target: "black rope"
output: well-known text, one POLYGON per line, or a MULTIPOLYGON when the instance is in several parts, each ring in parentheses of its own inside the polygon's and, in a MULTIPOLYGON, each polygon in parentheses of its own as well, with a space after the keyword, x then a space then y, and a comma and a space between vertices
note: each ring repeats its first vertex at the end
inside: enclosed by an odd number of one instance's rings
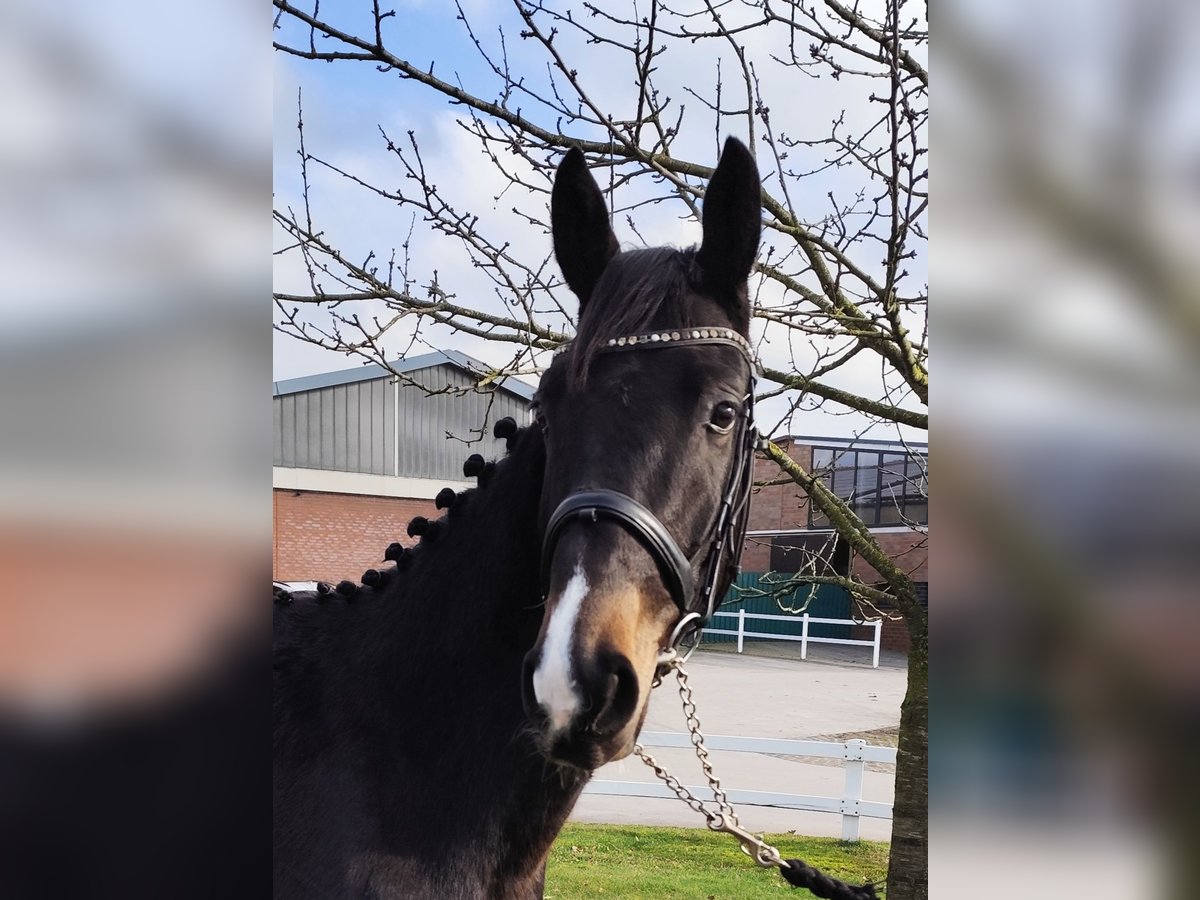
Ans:
POLYGON ((780 868, 781 874, 792 886, 806 888, 816 896, 825 900, 878 900, 874 884, 869 882, 857 887, 845 883, 826 875, 799 859, 787 859, 780 868))

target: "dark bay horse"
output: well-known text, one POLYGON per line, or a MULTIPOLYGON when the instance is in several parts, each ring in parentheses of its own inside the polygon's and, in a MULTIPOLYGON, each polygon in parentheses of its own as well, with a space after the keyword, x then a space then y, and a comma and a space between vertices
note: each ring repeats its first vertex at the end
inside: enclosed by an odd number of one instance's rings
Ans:
POLYGON ((276 896, 283 898, 541 898, 545 861, 552 843, 594 768, 629 754, 645 716, 653 678, 674 643, 704 618, 729 584, 744 530, 751 450, 752 363, 746 338, 750 313, 746 285, 760 236, 760 186, 754 160, 743 145, 730 139, 705 194, 700 248, 620 251, 599 189, 578 150, 569 151, 556 174, 551 207, 555 257, 581 308, 577 337, 553 362, 538 386, 535 423, 518 431, 510 419, 498 428, 510 449, 499 463, 467 460, 479 488, 437 498, 447 514, 437 521, 413 520, 418 547, 386 553, 397 565, 316 594, 277 594, 274 634, 274 871, 276 896))

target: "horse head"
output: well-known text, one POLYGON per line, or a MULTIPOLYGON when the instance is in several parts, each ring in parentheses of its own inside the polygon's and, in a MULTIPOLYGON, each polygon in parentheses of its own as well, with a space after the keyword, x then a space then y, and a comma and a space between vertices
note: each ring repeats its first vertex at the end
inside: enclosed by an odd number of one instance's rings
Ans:
POLYGON ((703 240, 698 249, 619 249, 601 193, 577 149, 568 153, 556 173, 551 208, 554 248, 563 276, 581 304, 577 337, 544 374, 536 399, 537 420, 544 432, 546 459, 540 513, 544 534, 543 572, 545 612, 538 638, 525 660, 524 692, 542 752, 553 761, 588 771, 630 753, 645 716, 652 684, 673 643, 707 616, 729 583, 744 532, 752 462, 753 363, 747 338, 750 313, 747 284, 760 236, 760 188, 756 166, 746 147, 730 138, 708 186, 703 205, 703 240))

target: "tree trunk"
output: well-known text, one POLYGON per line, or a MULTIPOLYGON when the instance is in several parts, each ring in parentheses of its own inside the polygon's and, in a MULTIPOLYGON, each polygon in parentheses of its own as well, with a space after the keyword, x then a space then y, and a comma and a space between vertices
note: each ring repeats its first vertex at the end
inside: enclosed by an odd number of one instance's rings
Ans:
POLYGON ((902 705, 896 769, 893 824, 887 881, 887 900, 928 900, 928 637, 926 617, 911 616, 908 620, 911 641, 908 657, 907 692, 902 705))

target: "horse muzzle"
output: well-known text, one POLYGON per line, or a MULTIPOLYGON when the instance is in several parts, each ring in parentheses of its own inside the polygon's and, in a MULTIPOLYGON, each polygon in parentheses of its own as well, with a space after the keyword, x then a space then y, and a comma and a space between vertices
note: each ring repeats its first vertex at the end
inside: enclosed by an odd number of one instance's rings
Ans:
POLYGON ((661 636, 672 612, 660 599, 653 603, 632 587, 592 591, 581 560, 554 594, 537 643, 525 657, 522 677, 524 705, 542 751, 549 759, 588 770, 630 752, 648 700, 661 636))
POLYGON ((625 655, 611 648, 599 650, 572 666, 569 680, 563 683, 556 680, 564 674, 542 659, 542 648, 536 648, 526 656, 523 681, 525 706, 533 725, 539 750, 551 761, 590 771, 611 760, 626 755, 631 751, 636 729, 635 719, 642 700, 641 684, 633 665, 625 655))

